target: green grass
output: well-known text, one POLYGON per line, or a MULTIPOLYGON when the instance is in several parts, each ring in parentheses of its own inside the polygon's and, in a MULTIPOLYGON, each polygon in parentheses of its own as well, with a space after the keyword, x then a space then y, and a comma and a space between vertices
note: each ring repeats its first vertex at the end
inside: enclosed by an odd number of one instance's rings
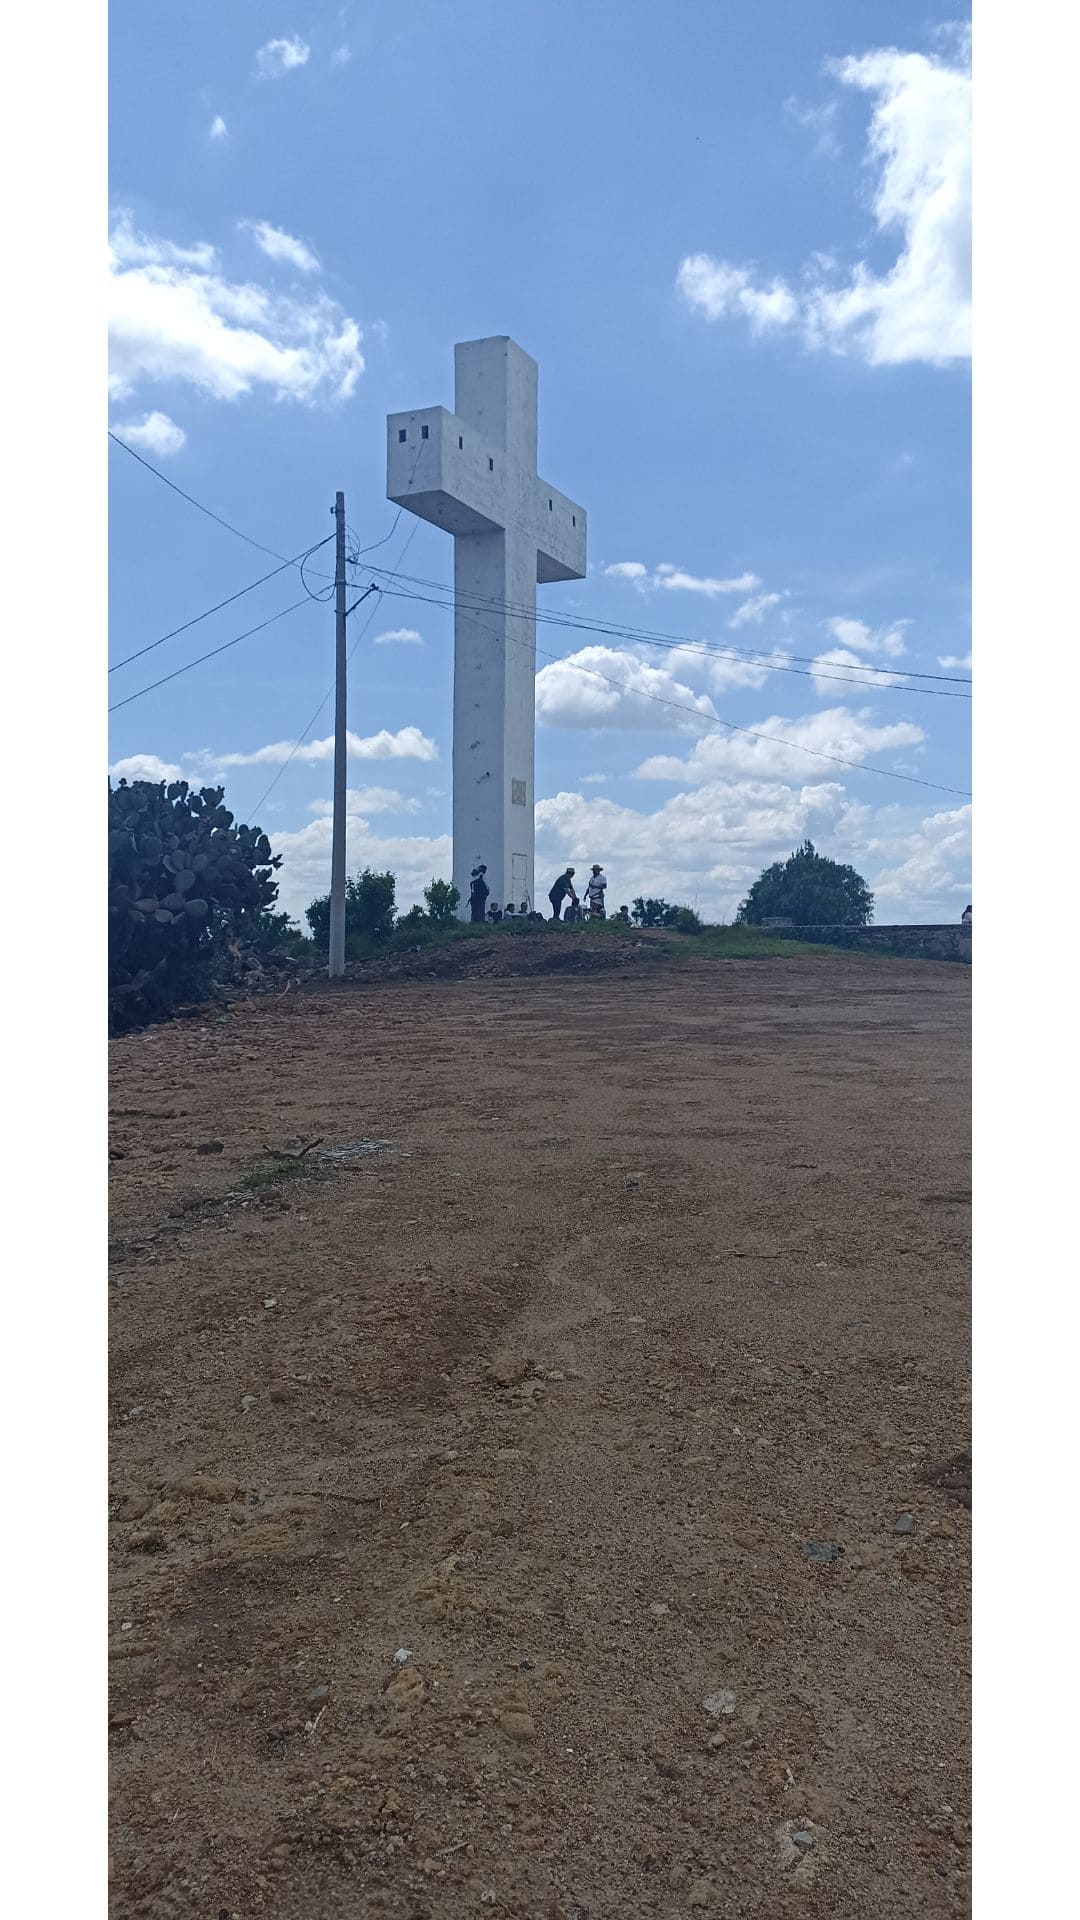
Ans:
POLYGON ((779 938, 766 931, 742 925, 705 925, 699 933, 691 935, 678 935, 665 932, 661 937, 666 947, 673 953, 719 959, 789 957, 811 955, 834 954, 838 949, 822 945, 779 938))
POLYGON ((308 1176, 317 1171, 316 1166, 308 1157, 300 1159, 285 1159, 254 1168, 237 1183, 242 1191, 258 1194, 285 1182, 308 1176))

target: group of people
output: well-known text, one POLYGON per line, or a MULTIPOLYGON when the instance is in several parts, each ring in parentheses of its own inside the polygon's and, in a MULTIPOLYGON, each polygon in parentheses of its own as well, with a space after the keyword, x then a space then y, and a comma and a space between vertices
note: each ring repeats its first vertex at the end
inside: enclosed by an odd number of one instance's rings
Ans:
MULTIPOLYGON (((607 881, 601 866, 594 862, 584 889, 584 901, 580 898, 574 886, 575 869, 569 866, 557 878, 548 894, 553 919, 569 923, 589 919, 607 919, 605 900, 607 881)), ((489 906, 490 891, 486 878, 487 866, 479 863, 471 872, 469 897, 470 919, 473 924, 497 924, 506 919, 517 920, 542 921, 544 915, 532 909, 527 901, 517 905, 510 901, 504 908, 493 903, 489 906)), ((630 924, 629 909, 623 904, 614 917, 630 924)))

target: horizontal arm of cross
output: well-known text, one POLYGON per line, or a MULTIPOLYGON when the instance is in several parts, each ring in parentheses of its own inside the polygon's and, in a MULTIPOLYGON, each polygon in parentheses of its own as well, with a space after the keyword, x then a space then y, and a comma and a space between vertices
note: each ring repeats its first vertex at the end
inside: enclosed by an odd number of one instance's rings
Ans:
POLYGON ((537 552, 537 580, 543 582, 585 577, 586 529, 585 511, 533 473, 515 466, 503 449, 488 445, 473 426, 442 407, 389 416, 387 426, 387 493, 390 500, 456 536, 499 531, 531 543, 537 552))

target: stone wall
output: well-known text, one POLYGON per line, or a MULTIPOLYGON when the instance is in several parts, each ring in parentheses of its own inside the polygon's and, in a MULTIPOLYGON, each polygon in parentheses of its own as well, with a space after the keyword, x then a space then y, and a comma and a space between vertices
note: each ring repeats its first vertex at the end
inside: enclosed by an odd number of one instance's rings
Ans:
POLYGON ((770 929, 773 937, 814 943, 863 951, 883 951, 907 956, 970 963, 972 952, 972 927, 958 924, 934 924, 930 925, 886 925, 861 928, 839 927, 791 927, 770 929))

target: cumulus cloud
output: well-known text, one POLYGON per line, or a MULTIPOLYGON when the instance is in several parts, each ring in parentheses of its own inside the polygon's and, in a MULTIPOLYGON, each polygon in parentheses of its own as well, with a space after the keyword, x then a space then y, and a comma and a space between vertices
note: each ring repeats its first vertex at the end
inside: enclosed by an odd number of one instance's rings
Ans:
POLYGON ((150 452, 162 458, 177 454, 186 444, 186 434, 167 414, 155 410, 144 415, 140 421, 116 422, 112 429, 116 436, 135 448, 150 452))
POLYGON ((606 566, 603 571, 606 577, 626 579, 643 592, 663 590, 690 592, 708 597, 739 592, 750 592, 762 585, 760 578, 749 571, 730 578, 719 578, 694 575, 670 563, 662 563, 652 571, 641 561, 625 561, 606 566))
POLYGON ((871 654, 878 653, 897 658, 906 652, 903 631, 910 622, 896 621, 887 626, 873 630, 864 622, 846 617, 833 617, 825 623, 839 646, 871 654))
POLYGON ((955 61, 888 48, 831 63, 830 70, 840 83, 872 97, 867 159, 875 177, 873 213, 880 234, 898 238, 898 253, 889 272, 877 275, 865 261, 857 261, 846 282, 835 283, 835 263, 812 256, 796 288, 782 278, 761 279, 755 268, 700 253, 683 259, 675 283, 684 300, 712 321, 741 316, 755 333, 794 326, 808 346, 858 353, 873 366, 923 360, 940 365, 970 357, 971 162, 970 157, 971 72, 966 46, 955 61))
POLYGON ((669 665, 651 665, 633 652, 599 645, 587 647, 542 669, 536 676, 536 713, 539 724, 550 727, 581 728, 685 729, 696 712, 710 717, 716 713, 711 699, 678 679, 669 665), (668 707, 656 703, 661 700, 676 703, 668 707))
POLYGON ((704 784, 722 777, 805 778, 810 761, 808 753, 833 756, 858 766, 875 757, 904 746, 921 744, 926 737, 921 727, 906 721, 877 724, 867 708, 856 714, 840 707, 793 719, 774 715, 752 723, 745 733, 711 730, 697 741, 686 760, 668 755, 652 756, 636 769, 636 778, 704 784))
POLYGON ((250 232, 261 251, 274 262, 288 264, 305 273, 318 271, 320 264, 317 255, 301 240, 265 221, 243 221, 238 223, 242 229, 250 232))
POLYGON ((310 56, 310 46, 297 36, 286 38, 274 38, 258 49, 255 56, 256 73, 263 79, 277 78, 307 63, 310 56))
MULTIPOLYGON (((400 812, 415 814, 421 811, 421 804, 417 799, 403 795, 400 791, 383 787, 367 787, 356 789, 348 789, 346 795, 346 816, 369 817, 388 812, 400 812)), ((333 800, 317 799, 309 803, 308 812, 318 816, 333 816, 333 800)))
POLYGON ((756 659, 690 641, 662 651, 642 645, 618 648, 602 645, 587 646, 543 668, 536 677, 536 706, 538 722, 549 727, 582 728, 611 727, 640 730, 683 731, 693 728, 696 715, 716 717, 711 695, 735 688, 760 688, 775 668, 786 665, 787 655, 775 650, 756 659))
POLYGON ((791 851, 808 833, 844 853, 859 831, 867 809, 851 801, 839 782, 823 781, 801 786, 754 779, 716 782, 673 795, 651 813, 606 799, 565 791, 537 803, 537 867, 554 871, 568 861, 582 867, 588 858, 602 858, 609 877, 609 899, 629 901, 640 892, 698 905, 708 918, 732 918, 742 896, 764 866, 791 851))
MULTIPOLYGON (((438 749, 435 741, 424 735, 418 727, 409 725, 392 732, 384 728, 372 736, 361 737, 349 731, 346 736, 348 759, 361 760, 412 759, 427 762, 438 760, 438 749)), ((298 747, 291 740, 272 743, 250 752, 233 752, 200 756, 208 766, 220 769, 239 766, 283 764, 291 759, 300 762, 320 762, 333 760, 335 738, 331 735, 323 739, 308 741, 298 747)))
MULTIPOLYGON (((821 696, 835 700, 839 696, 837 690, 838 681, 846 677, 843 673, 837 674, 836 668, 855 668, 859 676, 851 681, 863 697, 868 689, 867 662, 843 646, 824 651, 815 657, 811 668, 815 689, 821 696)), ((902 674, 887 673, 875 668, 872 687, 902 684, 907 677, 902 674)))
POLYGON ((763 621, 765 613, 780 603, 786 597, 782 592, 756 594, 742 603, 728 622, 729 628, 736 629, 747 624, 759 624, 763 621))
MULTIPOLYGON (((381 836, 373 833, 364 812, 351 812, 346 819, 346 861, 350 873, 369 865, 377 871, 393 871, 396 877, 396 902, 399 912, 422 902, 424 888, 434 878, 449 878, 452 870, 452 844, 450 834, 431 836, 381 836)), ((276 875, 279 887, 278 906, 305 926, 304 911, 314 898, 326 895, 329 890, 332 820, 324 815, 295 831, 271 834, 273 851, 282 856, 283 865, 276 875)))
POLYGON ((330 65, 339 68, 345 66, 353 59, 352 49, 347 45, 341 45, 332 52, 330 65))
POLYGON ((129 781, 173 781, 181 778, 180 766, 163 761, 158 755, 142 753, 128 756, 113 763, 108 770, 114 781, 123 778, 129 781))
POLYGON ((867 852, 878 861, 885 860, 876 874, 877 918, 919 919, 928 910, 934 918, 942 907, 953 901, 956 919, 971 897, 971 829, 972 809, 970 804, 924 817, 915 831, 878 834, 868 842, 867 852))
POLYGON ((130 394, 140 381, 180 380, 222 399, 233 399, 259 388, 274 398, 308 402, 343 400, 351 395, 364 366, 358 324, 324 294, 303 298, 278 294, 251 282, 232 282, 221 273, 216 248, 204 241, 188 247, 136 233, 130 214, 120 213, 115 221, 110 246, 110 379, 114 394, 130 394))
POLYGON ((388 630, 375 636, 372 644, 379 645, 404 644, 423 644, 421 634, 413 629, 403 627, 398 629, 388 630))
POLYGON ((953 669, 972 670, 972 655, 970 650, 965 656, 950 655, 938 657, 938 665, 947 670, 953 669))
POLYGON ((209 139, 218 140, 226 138, 228 134, 228 128, 222 116, 218 113, 211 124, 209 131, 209 139))

